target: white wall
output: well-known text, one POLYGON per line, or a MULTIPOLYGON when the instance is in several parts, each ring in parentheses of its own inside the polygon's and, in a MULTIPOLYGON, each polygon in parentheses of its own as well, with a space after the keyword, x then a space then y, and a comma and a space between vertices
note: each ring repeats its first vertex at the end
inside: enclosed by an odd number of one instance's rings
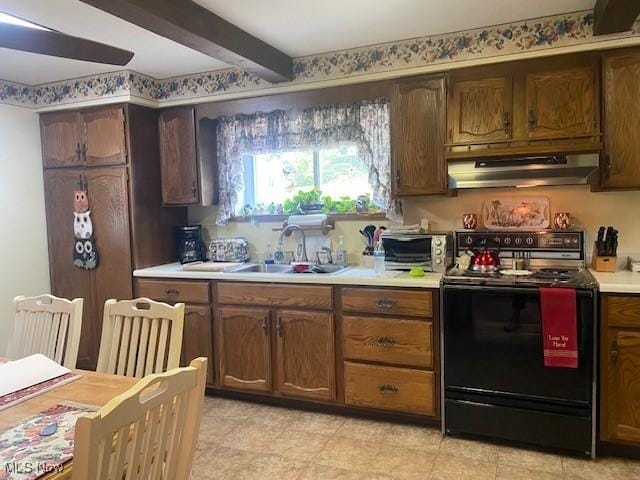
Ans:
POLYGON ((0 305, 0 354, 5 350, 13 319, 13 307, 12 300, 17 294, 31 295, 50 292, 47 242, 39 127, 37 114, 27 109, 0 104, 0 305))

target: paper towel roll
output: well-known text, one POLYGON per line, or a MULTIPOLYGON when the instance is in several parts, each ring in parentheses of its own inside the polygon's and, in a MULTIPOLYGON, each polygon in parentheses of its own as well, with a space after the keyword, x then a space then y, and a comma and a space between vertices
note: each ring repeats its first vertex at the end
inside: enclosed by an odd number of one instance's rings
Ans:
POLYGON ((294 224, 301 227, 310 228, 316 228, 321 229, 325 224, 327 220, 327 214, 310 214, 308 215, 293 215, 288 217, 288 225, 294 224))

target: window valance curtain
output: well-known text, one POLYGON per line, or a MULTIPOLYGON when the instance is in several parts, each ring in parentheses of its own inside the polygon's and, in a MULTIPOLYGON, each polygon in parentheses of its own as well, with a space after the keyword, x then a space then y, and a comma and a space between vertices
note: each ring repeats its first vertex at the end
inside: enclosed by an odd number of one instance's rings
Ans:
POLYGON ((322 106, 299 110, 278 110, 270 112, 219 118, 217 128, 217 147, 220 201, 217 223, 224 224, 234 215, 239 195, 244 190, 244 168, 243 155, 269 153, 284 151, 325 148, 346 143, 354 143, 358 146, 359 156, 369 169, 369 180, 373 193, 373 202, 383 208, 390 219, 398 220, 401 214, 400 203, 392 201, 390 189, 390 151, 389 104, 386 98, 343 105, 322 106))

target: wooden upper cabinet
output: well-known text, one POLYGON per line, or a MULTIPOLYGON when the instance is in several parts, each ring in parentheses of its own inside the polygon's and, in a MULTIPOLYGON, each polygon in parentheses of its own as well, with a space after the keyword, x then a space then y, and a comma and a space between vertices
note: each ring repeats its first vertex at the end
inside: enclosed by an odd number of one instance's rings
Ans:
POLYGON ((640 56, 640 50, 635 50, 605 54, 604 59, 604 154, 601 181, 602 186, 606 188, 640 188, 640 137, 638 133, 640 129, 640 56))
POLYGON ((513 114, 512 109, 512 87, 513 81, 511 75, 493 78, 486 78, 452 81, 448 115, 449 119, 449 143, 482 143, 509 140, 512 135, 513 114))
POLYGON ((84 137, 83 144, 84 162, 86 166, 101 166, 126 164, 127 156, 125 133, 125 118, 123 108, 119 107, 113 107, 94 109, 81 112, 81 123, 84 137))
POLYGON ((198 163, 196 143, 195 112, 193 107, 171 109, 162 111, 159 117, 159 132, 162 184, 163 203, 167 205, 177 205, 194 204, 199 202, 198 163))
POLYGON ((606 397, 603 402, 605 406, 602 415, 603 425, 602 432, 603 440, 616 440, 636 443, 640 443, 640 331, 610 329, 608 337, 609 343, 606 347, 608 351, 602 353, 608 357, 603 362, 606 367, 602 381, 606 383, 606 397))
POLYGON ((216 319, 218 327, 220 383, 224 387, 235 389, 257 391, 271 391, 270 313, 268 309, 224 307, 218 309, 216 319))
POLYGON ((393 86, 391 95, 392 167, 392 189, 395 196, 438 194, 447 192, 447 169, 444 155, 446 123, 446 78, 441 76, 431 76, 396 82, 393 86))
POLYGON ((62 112, 48 113, 40 115, 40 123, 43 163, 44 168, 67 167, 80 166, 83 164, 82 153, 82 145, 83 141, 80 120, 80 114, 76 111, 64 111, 62 112))
POLYGON ((279 392, 286 395, 325 400, 335 400, 336 393, 335 381, 334 323, 332 314, 323 312, 282 310, 276 312, 276 323, 278 370, 277 376, 279 392))
POLYGON ((526 113, 528 138, 535 139, 570 138, 592 136, 596 131, 596 94, 595 69, 591 66, 577 68, 529 73, 526 78, 526 113))

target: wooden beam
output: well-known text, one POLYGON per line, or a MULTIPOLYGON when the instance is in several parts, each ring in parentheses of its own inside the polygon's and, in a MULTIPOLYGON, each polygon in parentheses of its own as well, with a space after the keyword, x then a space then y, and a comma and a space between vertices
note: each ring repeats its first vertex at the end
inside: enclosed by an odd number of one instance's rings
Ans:
POLYGON ((78 60, 122 66, 127 64, 133 56, 133 52, 81 38, 68 35, 52 30, 43 30, 6 23, 0 23, 0 47, 4 48, 78 60))
POLYGON ((79 0, 136 25, 210 56, 225 63, 236 66, 263 79, 273 82, 287 81, 293 79, 292 58, 284 53, 239 28, 190 0, 79 0))
POLYGON ((594 36, 623 32, 630 30, 640 13, 640 1, 636 0, 597 0, 594 10, 594 36))

